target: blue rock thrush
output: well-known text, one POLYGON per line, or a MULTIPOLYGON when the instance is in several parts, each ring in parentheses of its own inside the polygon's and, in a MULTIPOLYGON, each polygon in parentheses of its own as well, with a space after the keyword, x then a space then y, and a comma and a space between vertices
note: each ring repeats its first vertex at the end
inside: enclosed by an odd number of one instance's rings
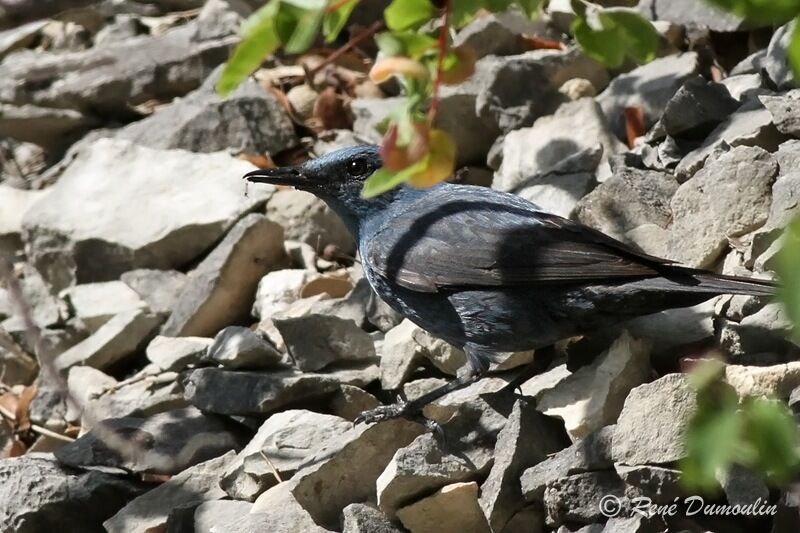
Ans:
POLYGON ((298 166, 253 171, 244 176, 249 181, 293 186, 317 195, 339 215, 355 238, 366 278, 376 293, 399 313, 432 334, 464 350, 468 362, 453 381, 413 401, 383 406, 362 415, 361 420, 369 422, 400 416, 415 416, 426 404, 483 376, 500 353, 547 347, 560 340, 618 323, 630 318, 671 308, 692 306, 720 294, 771 295, 775 286, 769 281, 719 275, 643 254, 596 230, 545 211, 518 196, 482 187, 444 183, 425 190, 403 185, 373 199, 361 198, 362 183, 382 165, 377 146, 361 146, 339 150, 298 166))

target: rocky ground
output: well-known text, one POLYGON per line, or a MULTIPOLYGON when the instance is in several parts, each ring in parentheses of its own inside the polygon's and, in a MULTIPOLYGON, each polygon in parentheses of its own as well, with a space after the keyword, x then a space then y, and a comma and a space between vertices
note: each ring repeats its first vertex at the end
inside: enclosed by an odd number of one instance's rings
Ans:
MULTIPOLYGON (((297 190, 244 186, 241 175, 259 165, 285 164, 340 147, 380 139, 375 127, 398 101, 396 85, 376 86, 365 77, 376 50, 368 43, 332 62, 322 47, 300 58, 274 58, 224 102, 212 88, 251 4, 243 0, 2 1, 0 15, 0 249, 9 259, 0 290, 0 530, 6 532, 80 531, 143 532, 504 532, 799 531, 799 496, 789 488, 771 487, 743 468, 719 476, 723 490, 708 501, 745 505, 760 498, 778 506, 776 517, 643 517, 624 506, 614 519, 601 514, 600 498, 645 496, 661 504, 689 494, 678 482, 677 464, 686 453, 681 436, 697 402, 681 371, 686 360, 717 352, 727 360, 726 379, 742 395, 772 395, 800 404, 798 347, 785 340, 789 325, 779 304, 747 297, 720 297, 698 307, 640 318, 562 349, 548 369, 513 391, 504 388, 535 355, 516 353, 489 377, 428 407, 425 414, 443 424, 445 441, 409 420, 353 426, 357 413, 403 395, 412 399, 454 375, 465 355, 399 317, 371 294, 342 223, 318 200, 297 190)), ((692 0, 643 0, 641 8, 663 34, 660 57, 648 65, 611 72, 583 55, 564 33, 570 22, 569 2, 552 0, 545 18, 532 23, 513 13, 480 17, 456 36, 481 56, 474 78, 444 91, 438 123, 458 139, 460 180, 518 193, 553 212, 579 220, 651 253, 726 273, 770 277, 781 230, 800 209, 800 99, 786 62, 789 28, 754 28, 692 0)), ((350 35, 381 17, 382 1, 358 7, 350 35)))

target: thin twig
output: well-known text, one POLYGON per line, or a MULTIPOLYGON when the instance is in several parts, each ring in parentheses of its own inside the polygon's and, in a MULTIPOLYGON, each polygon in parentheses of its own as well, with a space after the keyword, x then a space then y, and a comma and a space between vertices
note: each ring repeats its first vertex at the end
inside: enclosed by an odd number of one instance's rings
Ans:
POLYGON ((384 21, 377 21, 352 38, 346 43, 332 53, 319 64, 308 71, 308 78, 312 77, 323 68, 336 61, 337 59, 384 27, 384 21))
POLYGON ((431 106, 429 107, 428 121, 432 125, 438 111, 439 103, 439 95, 443 73, 444 59, 447 52, 448 44, 449 20, 450 14, 451 0, 444 0, 444 11, 442 25, 440 28, 438 43, 439 55, 437 61, 437 70, 433 85, 431 106))
POLYGON ((280 484, 283 481, 277 469, 265 453, 260 449, 259 453, 267 463, 271 470, 273 475, 280 484))
MULTIPOLYGON (((43 436, 49 437, 69 443, 74 442, 76 439, 53 431, 36 424, 31 424, 31 430, 43 436)), ((0 415, 16 423, 16 416, 12 413, 2 406, 0 406, 0 415)))

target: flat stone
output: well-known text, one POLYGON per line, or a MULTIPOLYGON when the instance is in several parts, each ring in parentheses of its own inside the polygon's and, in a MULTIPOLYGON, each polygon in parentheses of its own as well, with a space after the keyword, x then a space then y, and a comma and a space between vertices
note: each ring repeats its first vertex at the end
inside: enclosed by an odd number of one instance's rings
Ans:
POLYGON ((36 533, 53 530, 78 531, 95 531, 102 530, 101 524, 127 502, 145 490, 142 484, 110 474, 98 471, 78 471, 62 466, 49 454, 33 454, 0 460, 0 522, 5 530, 20 533, 36 533))
POLYGON ((367 504, 353 503, 344 508, 342 515, 342 533, 401 533, 401 531, 391 523, 388 519, 379 509, 367 504))
POLYGON ((273 221, 279 224, 284 228, 285 238, 306 243, 321 253, 326 245, 332 244, 338 247, 342 253, 350 255, 354 254, 355 246, 352 237, 342 221, 324 202, 310 193, 292 189, 281 189, 274 194, 267 205, 267 216, 273 221))
POLYGON ((740 146, 708 162, 693 178, 680 186, 670 202, 675 220, 671 227, 670 258, 691 266, 704 268, 712 265, 727 246, 729 238, 738 237, 756 230, 766 222, 770 210, 772 186, 778 171, 777 163, 769 153, 761 148, 740 146))
POLYGON ((295 370, 285 370, 262 373, 226 370, 217 368, 201 368, 190 371, 184 376, 183 381, 187 399, 200 409, 217 413, 233 415, 258 415, 271 412, 291 403, 309 399, 320 398, 337 391, 341 384, 364 386, 378 378, 378 368, 372 364, 358 369, 344 369, 328 373, 302 373, 295 370))
MULTIPOLYGON (((654 129, 663 135, 693 139, 702 139, 739 107, 740 102, 732 97, 725 85, 709 82, 699 74, 685 80, 683 84, 666 104, 664 108, 663 114, 654 129)), ((653 139, 653 132, 649 132, 648 137, 653 139)))
POLYGON ((604 496, 612 495, 617 497, 624 502, 625 490, 625 484, 614 471, 598 471, 578 474, 559 479, 547 485, 544 495, 544 505, 546 513, 546 521, 549 526, 556 527, 565 523, 574 523, 589 524, 601 521, 605 518, 601 511, 601 501, 604 496))
POLYGON ((453 483, 440 489, 433 494, 401 509, 397 513, 398 518, 406 528, 415 533, 438 531, 445 533, 458 533, 467 531, 477 533, 487 533, 491 530, 478 504, 478 487, 476 482, 453 483))
POLYGON ((651 343, 655 354, 666 354, 672 351, 677 346, 686 345, 714 336, 715 331, 714 326, 716 297, 692 307, 672 309, 634 319, 625 323, 625 327, 634 337, 647 339, 651 343))
POLYGON ((572 217, 580 200, 593 190, 596 184, 594 172, 583 172, 579 173, 564 175, 556 173, 546 175, 519 189, 518 195, 535 204, 545 211, 567 218, 572 217))
POLYGON ((625 147, 618 141, 609 128, 600 106, 591 99, 586 98, 561 105, 554 114, 541 117, 530 128, 524 128, 510 132, 506 135, 502 145, 502 163, 495 177, 493 188, 506 191, 513 190, 522 182, 555 170, 564 164, 564 160, 581 152, 594 152, 598 146, 602 147, 601 167, 610 155, 624 151, 625 147))
POLYGON ((137 269, 123 273, 119 278, 129 286, 145 301, 152 312, 164 315, 171 313, 180 293, 185 285, 187 276, 181 272, 174 270, 137 269))
POLYGON ((283 478, 291 477, 302 463, 311 457, 332 438, 349 430, 353 426, 350 422, 340 417, 303 410, 287 410, 270 416, 261 426, 256 434, 228 467, 220 480, 220 486, 233 499, 253 501, 261 493, 278 483, 275 473, 283 478))
POLYGON ((306 269, 283 269, 270 272, 263 277, 259 282, 256 296, 252 311, 252 315, 258 318, 267 318, 289 307, 289 305, 300 298, 300 292, 305 284, 314 276, 314 272, 306 269))
POLYGON ((690 419, 696 409, 696 395, 682 374, 668 374, 653 382, 642 385, 632 390, 626 399, 623 409, 619 416, 613 437, 612 456, 615 462, 628 465, 669 463, 682 459, 686 454, 683 436, 690 419))
POLYGON ((240 438, 222 417, 202 413, 193 407, 158 414, 147 418, 127 417, 100 421, 86 434, 56 451, 55 456, 63 464, 77 468, 99 466, 119 468, 132 472, 145 472, 163 474, 177 474, 194 465, 219 456, 229 450, 240 448, 240 438))
POLYGON ((113 317, 90 336, 58 356, 55 361, 55 366, 62 371, 74 365, 86 365, 103 370, 132 355, 145 346, 148 341, 154 336, 161 321, 158 317, 141 310, 135 310, 121 313, 113 317))
POLYGON ((578 441, 569 447, 532 466, 524 471, 521 478, 521 492, 526 501, 541 501, 544 495, 545 486, 557 480, 575 474, 599 470, 607 470, 613 468, 613 462, 611 458, 611 451, 614 426, 606 426, 578 441))
POLYGON ((645 126, 648 129, 661 117, 668 103, 685 81, 699 73, 701 67, 699 55, 695 52, 687 52, 681 54, 666 56, 652 61, 614 78, 606 89, 596 99, 608 119, 612 129, 619 138, 625 138, 624 109, 630 107, 641 108, 644 114, 645 126))
POLYGON ((759 99, 772 116, 775 126, 779 132, 796 137, 800 136, 800 118, 797 116, 800 111, 800 91, 794 90, 783 96, 760 96, 759 99))
POLYGON ((169 337, 158 335, 147 345, 146 354, 148 360, 163 370, 176 371, 183 370, 187 365, 198 363, 206 352, 213 342, 213 339, 201 337, 169 337))
POLYGON ((643 340, 635 339, 625 330, 597 360, 590 365, 582 367, 553 388, 543 393, 536 407, 544 414, 563 419, 568 433, 573 441, 583 438, 604 426, 614 423, 622 410, 625 399, 633 388, 645 382, 650 377, 650 342, 643 340))
POLYGON ((246 369, 273 368, 283 366, 283 355, 276 350, 274 346, 251 329, 238 326, 229 326, 219 332, 205 354, 204 359, 231 369, 246 369))
POLYGON ((367 427, 357 426, 329 441, 312 457, 308 458, 292 480, 296 483, 292 489, 292 493, 299 503, 314 519, 317 523, 330 528, 337 528, 342 509, 352 503, 358 503, 372 498, 378 477, 397 450, 408 444, 425 430, 421 425, 403 419, 395 419, 367 427))
POLYGON ((379 406, 380 402, 372 394, 358 387, 342 384, 334 394, 329 403, 330 413, 351 421, 355 421, 360 414, 379 406))
POLYGON ((69 288, 62 292, 62 296, 67 302, 76 317, 81 320, 90 332, 94 332, 116 315, 124 312, 149 311, 147 304, 143 301, 135 291, 122 281, 107 282, 77 285, 69 288))
POLYGON ((183 151, 158 151, 117 140, 100 139, 85 147, 69 165, 49 194, 28 211, 23 220, 25 239, 34 253, 32 258, 52 285, 59 290, 73 284, 117 279, 123 272, 137 268, 173 268, 183 266, 209 248, 243 215, 265 201, 272 189, 259 187, 246 196, 241 176, 255 167, 225 154, 193 154, 183 151), (174 177, 192 175, 192 188, 174 177), (109 179, 110 175, 124 177, 119 179, 109 179))
POLYGON ((33 143, 56 153, 65 149, 70 143, 89 131, 100 126, 99 120, 91 116, 73 109, 60 109, 29 104, 17 105, 0 102, 0 135, 24 142, 33 143))
POLYGON ((80 419, 81 414, 89 403, 107 389, 117 385, 117 380, 99 370, 86 366, 75 366, 70 369, 67 378, 67 388, 68 392, 67 401, 68 410, 65 416, 66 420, 74 422, 80 419))
POLYGON ((102 523, 108 533, 127 533, 131 531, 144 531, 164 526, 171 511, 178 507, 222 499, 226 495, 218 486, 219 475, 236 455, 231 451, 225 454, 198 464, 179 473, 160 485, 132 501, 111 518, 102 523))
POLYGON ((646 0, 638 4, 638 11, 648 19, 654 21, 667 21, 689 27, 699 27, 718 32, 735 32, 751 26, 746 24, 742 18, 728 11, 715 6, 709 3, 698 3, 691 0, 646 0))
POLYGON ((282 266, 286 261, 282 228, 262 215, 251 214, 239 221, 236 225, 216 247, 190 274, 185 287, 179 297, 172 314, 162 330, 162 334, 169 336, 211 336, 224 327, 241 321, 248 317, 259 280, 269 271, 282 266))
POLYGON ((664 172, 642 169, 624 164, 624 160, 620 160, 613 168, 613 175, 576 203, 575 216, 580 222, 616 238, 625 240, 628 232, 644 224, 654 224, 662 228, 667 228, 671 220, 670 200, 677 190, 679 185, 673 177, 664 172))
POLYGON ((633 466, 618 465, 614 468, 620 477, 629 487, 628 491, 631 497, 643 496, 648 498, 656 504, 669 504, 674 503, 676 498, 683 496, 685 492, 680 480, 682 474, 680 470, 649 465, 633 466))
POLYGON ((311 314, 302 317, 286 318, 274 318, 273 322, 280 333, 296 368, 302 371, 317 371, 333 363, 369 361, 376 358, 375 348, 371 337, 352 321, 331 316, 311 314), (313 336, 308 334, 314 332, 313 336))
POLYGON ((289 480, 281 483, 264 492, 257 500, 251 509, 250 514, 244 516, 228 525, 225 531, 232 533, 279 532, 328 533, 330 530, 319 526, 306 509, 303 508, 292 493, 292 489, 296 486, 296 480, 289 480))
POLYGON ((794 361, 784 364, 760 367, 755 366, 725 365, 725 379, 736 391, 740 397, 753 396, 767 396, 788 399, 794 389, 800 386, 800 362, 794 361))
POLYGON ((211 73, 213 69, 227 59, 231 47, 237 40, 236 36, 202 42, 194 40, 196 29, 193 23, 169 30, 160 36, 142 36, 81 51, 67 53, 26 51, 9 56, 0 66, 0 101, 18 105, 29 104, 48 107, 84 110, 112 116, 130 115, 129 106, 141 104, 150 100, 168 100, 197 88, 211 73))
POLYGON ((765 56, 762 65, 767 75, 775 86, 777 90, 788 90, 795 87, 793 71, 788 60, 788 51, 790 48, 794 31, 796 27, 796 22, 792 21, 779 28, 772 36, 765 56))
POLYGON ((194 512, 194 533, 214 533, 224 531, 228 531, 228 525, 238 519, 243 515, 248 514, 252 506, 249 502, 221 500, 215 501, 207 501, 199 505, 194 512))
MULTIPOLYGON (((518 400, 515 404, 506 424, 498 435, 494 453, 494 462, 487 478, 480 487, 479 505, 492 531, 502 531, 508 522, 525 504, 520 485, 520 476, 525 467, 534 465, 547 459, 549 455, 559 451, 565 446, 562 440, 563 432, 556 430, 556 422, 538 412, 534 405, 518 400)), ((397 515, 402 521, 405 514, 402 508, 397 515)))

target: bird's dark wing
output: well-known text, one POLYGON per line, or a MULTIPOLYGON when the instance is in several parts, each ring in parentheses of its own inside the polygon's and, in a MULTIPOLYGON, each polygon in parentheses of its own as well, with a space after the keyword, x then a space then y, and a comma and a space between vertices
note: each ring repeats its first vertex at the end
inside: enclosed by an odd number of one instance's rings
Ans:
POLYGON ((364 258, 378 275, 412 290, 434 292, 441 288, 470 287, 521 286, 548 283, 583 283, 592 281, 658 276, 661 269, 668 266, 668 261, 638 253, 625 245, 601 233, 563 218, 536 210, 535 206, 516 196, 480 188, 448 186, 420 196, 410 207, 390 217, 362 248, 364 258))

